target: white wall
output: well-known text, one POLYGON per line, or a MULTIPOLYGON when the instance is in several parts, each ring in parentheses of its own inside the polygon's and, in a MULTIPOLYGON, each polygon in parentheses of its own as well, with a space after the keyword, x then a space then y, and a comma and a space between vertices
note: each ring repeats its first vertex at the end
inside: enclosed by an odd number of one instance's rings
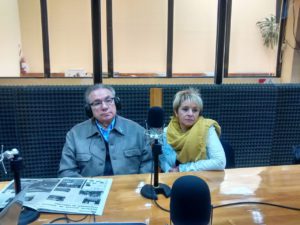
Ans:
POLYGON ((257 22, 262 20, 266 17, 268 17, 272 14, 275 16, 276 0, 232 0, 232 12, 231 35, 229 62, 229 73, 239 73, 244 72, 253 73, 274 73, 276 68, 277 46, 272 50, 263 45, 263 40, 260 32, 256 24, 257 22))
POLYGON ((299 83, 300 81, 300 67, 299 65, 300 55, 299 51, 293 49, 296 45, 296 43, 294 33, 295 35, 299 34, 299 23, 298 25, 299 20, 300 0, 293 0, 295 1, 290 1, 288 11, 288 18, 286 28, 286 35, 285 39, 286 43, 287 43, 283 49, 283 53, 282 58, 283 62, 282 69, 282 82, 285 83, 299 83))
POLYGON ((0 77, 18 77, 20 73, 19 60, 19 55, 20 33, 20 29, 18 7, 17 0, 0 0, 0 71, 1 69, 0 77))
POLYGON ((91 10, 90 1, 86 0, 49 0, 48 3, 49 36, 50 54, 51 72, 57 72, 55 73, 64 72, 68 69, 83 69, 90 72, 92 71, 92 43, 91 10))
POLYGON ((40 0, 19 0, 20 25, 21 27, 22 48, 23 54, 29 67, 29 73, 44 73, 43 57, 42 34, 41 17, 40 10, 41 12, 40 5, 40 0))

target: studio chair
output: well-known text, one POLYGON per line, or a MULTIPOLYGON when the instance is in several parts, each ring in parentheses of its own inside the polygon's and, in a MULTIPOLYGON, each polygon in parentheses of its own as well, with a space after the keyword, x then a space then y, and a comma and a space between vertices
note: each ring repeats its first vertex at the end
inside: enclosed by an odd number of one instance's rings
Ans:
POLYGON ((300 164, 300 145, 296 145, 298 146, 294 146, 293 149, 293 153, 294 157, 293 162, 295 164, 300 164))
POLYGON ((235 168, 235 155, 234 150, 228 141, 222 137, 221 136, 220 140, 224 150, 226 158, 226 167, 225 167, 226 169, 235 168))

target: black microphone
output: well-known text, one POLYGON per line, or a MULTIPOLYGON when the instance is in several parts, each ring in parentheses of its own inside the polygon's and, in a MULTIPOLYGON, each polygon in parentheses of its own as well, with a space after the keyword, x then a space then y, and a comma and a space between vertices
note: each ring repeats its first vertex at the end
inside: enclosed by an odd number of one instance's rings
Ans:
POLYGON ((155 106, 150 108, 148 114, 147 123, 150 128, 159 128, 163 127, 164 123, 164 112, 162 108, 160 107, 155 106))
POLYGON ((7 174, 7 172, 3 163, 4 158, 5 159, 8 159, 10 162, 11 170, 13 171, 14 177, 15 193, 18 194, 21 190, 21 183, 20 172, 22 168, 22 159, 19 155, 19 151, 17 149, 7 150, 3 152, 3 144, 1 148, 0 160, 1 162, 5 173, 7 174))
POLYGON ((190 175, 186 175, 179 178, 175 181, 172 187, 171 193, 170 208, 170 218, 174 225, 207 225, 211 224, 212 220, 212 209, 210 191, 208 186, 206 182, 199 177, 190 175))
POLYGON ((155 107, 151 107, 149 110, 146 125, 146 133, 149 137, 152 142, 156 140, 158 140, 158 142, 162 144, 162 140, 164 124, 164 112, 162 108, 157 106, 155 107))
MULTIPOLYGON (((170 197, 171 189, 167 185, 159 183, 158 173, 159 165, 159 155, 163 152, 161 151, 162 145, 161 147, 163 133, 164 119, 164 113, 162 108, 160 107, 154 107, 150 108, 148 113, 146 134, 149 136, 151 140, 154 140, 154 142, 151 147, 152 147, 152 151, 154 167, 154 181, 153 185, 151 184, 145 184, 141 190, 141 195, 146 198, 151 199, 157 199, 157 194, 162 194, 166 197, 170 197)), ((151 181, 152 183, 152 178, 151 181)))

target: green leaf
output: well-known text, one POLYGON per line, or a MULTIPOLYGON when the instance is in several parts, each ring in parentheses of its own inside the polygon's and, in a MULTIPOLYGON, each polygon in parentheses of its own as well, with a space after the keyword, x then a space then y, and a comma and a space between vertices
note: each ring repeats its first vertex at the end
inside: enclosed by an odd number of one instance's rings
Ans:
POLYGON ((270 17, 267 17, 262 20, 257 22, 256 24, 260 30, 263 40, 263 42, 266 47, 270 47, 272 49, 278 44, 279 34, 279 25, 280 24, 276 23, 276 19, 274 15, 270 15, 270 17))

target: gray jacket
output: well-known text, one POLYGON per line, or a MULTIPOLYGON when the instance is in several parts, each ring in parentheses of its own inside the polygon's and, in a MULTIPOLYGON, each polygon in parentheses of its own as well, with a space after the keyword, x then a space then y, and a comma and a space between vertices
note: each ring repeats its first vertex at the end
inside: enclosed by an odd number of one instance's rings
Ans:
MULTIPOLYGON (((105 163, 106 151, 105 143, 102 136, 98 130, 94 119, 90 119, 76 125, 66 134, 66 141, 62 153, 58 175, 60 177, 100 176, 103 175, 105 163)), ((144 128, 132 121, 124 118, 120 116, 116 116, 116 121, 115 126, 111 132, 109 138, 109 152, 113 171, 115 175, 124 174, 129 174, 148 173, 152 171, 152 155, 150 146, 146 139, 144 128)))

